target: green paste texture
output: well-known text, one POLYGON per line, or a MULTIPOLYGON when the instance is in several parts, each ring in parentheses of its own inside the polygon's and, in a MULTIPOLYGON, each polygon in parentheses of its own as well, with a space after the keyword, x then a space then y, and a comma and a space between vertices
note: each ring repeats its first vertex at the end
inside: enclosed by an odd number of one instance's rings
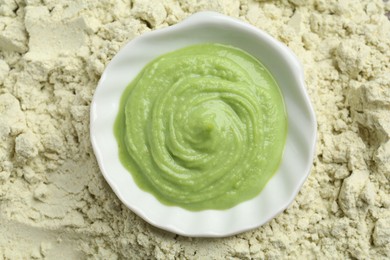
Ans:
POLYGON ((157 58, 148 64, 125 90, 121 99, 119 111, 114 128, 115 135, 118 142, 120 160, 132 175, 134 180, 141 189, 151 193, 161 202, 168 205, 175 205, 193 211, 209 209, 228 209, 259 194, 280 164, 285 143, 287 130, 287 121, 285 108, 282 96, 276 83, 269 71, 256 59, 242 50, 234 47, 218 44, 202 44, 188 47, 168 53, 157 58))

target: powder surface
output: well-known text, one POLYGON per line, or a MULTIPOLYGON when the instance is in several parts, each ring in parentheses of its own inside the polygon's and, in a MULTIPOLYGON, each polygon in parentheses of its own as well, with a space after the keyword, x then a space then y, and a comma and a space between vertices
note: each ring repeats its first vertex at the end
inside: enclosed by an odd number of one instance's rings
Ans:
POLYGON ((57 0, 0 0, 0 259, 53 259, 59 256, 65 259, 143 259, 147 258, 178 259, 299 259, 328 258, 385 259, 390 257, 390 55, 390 3, 379 1, 291 0, 275 1, 225 0, 142 1, 80 0, 68 2, 57 0), (145 32, 177 23, 189 15, 200 10, 214 10, 246 21, 264 30, 290 47, 304 65, 306 85, 318 119, 318 135, 316 155, 310 176, 295 200, 286 211, 262 227, 236 236, 220 239, 194 239, 178 236, 150 226, 125 207, 116 197, 101 175, 91 148, 89 137, 89 106, 98 81, 106 65, 127 41, 145 32))

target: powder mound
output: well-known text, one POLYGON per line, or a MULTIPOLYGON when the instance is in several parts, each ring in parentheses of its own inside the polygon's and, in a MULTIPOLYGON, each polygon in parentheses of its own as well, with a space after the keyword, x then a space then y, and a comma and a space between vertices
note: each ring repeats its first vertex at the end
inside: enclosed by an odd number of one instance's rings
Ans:
POLYGON ((15 11, 19 8, 18 7, 17 3, 13 0, 0 0, 0 16, 4 16, 15 17, 16 15, 15 11))
POLYGON ((130 256, 135 259, 385 259, 390 257, 390 65, 390 1, 374 0, 329 0, 249 1, 245 0, 121 1, 0 0, 0 259, 54 259, 60 256, 65 259, 126 259, 130 256), (260 228, 224 239, 187 238, 154 228, 135 215, 120 202, 105 181, 95 160, 89 139, 89 110, 94 91, 105 67, 124 44, 133 38, 146 32, 178 23, 191 14, 203 10, 212 10, 241 19, 267 32, 291 48, 303 65, 307 90, 315 110, 318 124, 317 151, 310 176, 294 201, 284 212, 260 228))
POLYGON ((21 110, 19 102, 13 95, 8 93, 0 95, 0 126, 3 130, 1 131, 5 134, 6 133, 13 136, 18 134, 26 127, 25 114, 21 110))
POLYGON ((378 246, 384 246, 389 244, 390 242, 390 217, 386 218, 377 220, 376 224, 375 225, 375 229, 373 235, 373 240, 375 245, 378 246))
POLYGON ((336 51, 336 61, 339 69, 343 72, 348 74, 352 78, 356 78, 366 65, 365 63, 370 50, 368 46, 363 43, 357 41, 351 40, 342 42, 337 48, 336 51))
POLYGON ((23 53, 27 51, 27 46, 26 44, 27 40, 27 36, 25 30, 23 22, 18 18, 4 17, 0 16, 0 51, 14 51, 19 53, 23 53))
POLYGON ((383 144, 379 147, 375 153, 374 158, 375 163, 378 168, 378 172, 386 176, 387 179, 390 179, 390 141, 387 141, 387 142, 383 144))
POLYGON ((344 180, 340 191, 339 198, 339 205, 345 214, 351 218, 356 218, 359 216, 358 207, 357 203, 359 203, 359 197, 362 193, 363 189, 367 182, 369 177, 369 172, 366 170, 355 170, 349 177, 344 180))
POLYGON ((162 3, 150 0, 143 0, 141 1, 137 0, 139 1, 134 1, 134 5, 132 10, 134 17, 138 18, 147 23, 149 25, 147 26, 155 27, 161 24, 165 19, 167 15, 166 11, 163 4, 162 3))
POLYGON ((15 142, 15 149, 16 157, 18 157, 22 159, 29 159, 34 157, 37 156, 38 152, 38 148, 37 148, 39 140, 38 139, 31 131, 27 131, 27 132, 21 134, 16 137, 15 142))
POLYGON ((29 35, 29 51, 26 55, 26 59, 52 59, 61 54, 65 54, 69 55, 74 53, 79 50, 79 48, 83 46, 85 42, 85 32, 86 26, 84 21, 82 18, 64 19, 59 20, 51 15, 48 8, 43 6, 38 7, 27 7, 25 18, 26 29, 29 35))

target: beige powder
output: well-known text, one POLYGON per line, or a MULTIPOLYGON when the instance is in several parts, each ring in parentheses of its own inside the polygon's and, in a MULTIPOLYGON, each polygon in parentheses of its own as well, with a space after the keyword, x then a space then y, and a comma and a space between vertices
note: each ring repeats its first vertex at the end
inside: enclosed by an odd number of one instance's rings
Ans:
POLYGON ((385 14, 390 12, 390 4, 379 1, 352 1, 297 0, 269 1, 231 0, 208 1, 204 0, 120 1, 0 0, 0 259, 85 259, 143 259, 148 258, 171 259, 300 259, 327 258, 390 259, 390 23, 385 14), (214 10, 246 21, 266 31, 290 47, 302 62, 308 91, 316 112, 318 123, 318 135, 316 156, 310 176, 293 203, 284 213, 258 229, 228 238, 218 239, 186 238, 157 229, 146 223, 125 207, 116 197, 101 175, 91 148, 89 137, 89 106, 99 78, 107 64, 126 42, 145 32, 177 23, 192 13, 202 10, 214 10))

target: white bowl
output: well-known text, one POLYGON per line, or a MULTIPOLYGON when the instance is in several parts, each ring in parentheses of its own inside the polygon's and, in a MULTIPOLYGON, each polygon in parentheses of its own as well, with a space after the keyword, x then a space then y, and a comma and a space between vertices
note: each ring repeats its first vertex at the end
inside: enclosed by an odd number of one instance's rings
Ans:
POLYGON ((295 56, 287 47, 264 32, 248 24, 233 18, 212 12, 201 12, 191 16, 179 24, 145 34, 133 40, 120 50, 107 67, 102 76, 95 92, 91 107, 90 129, 92 145, 101 170, 105 178, 121 201, 136 214, 154 226, 185 236, 218 237, 231 235, 258 227, 269 221, 288 207, 295 197, 309 174, 315 150, 316 132, 316 123, 315 116, 305 89, 302 67, 295 56), (122 165, 119 159, 117 142, 114 136, 113 127, 118 111, 120 98, 125 88, 148 62, 160 55, 186 46, 205 42, 212 42, 230 45, 243 49, 261 61, 273 75, 281 89, 284 99, 288 116, 288 131, 284 155, 279 169, 258 196, 227 210, 207 210, 195 212, 178 207, 161 204, 154 196, 140 189, 133 180, 132 176, 122 165))

